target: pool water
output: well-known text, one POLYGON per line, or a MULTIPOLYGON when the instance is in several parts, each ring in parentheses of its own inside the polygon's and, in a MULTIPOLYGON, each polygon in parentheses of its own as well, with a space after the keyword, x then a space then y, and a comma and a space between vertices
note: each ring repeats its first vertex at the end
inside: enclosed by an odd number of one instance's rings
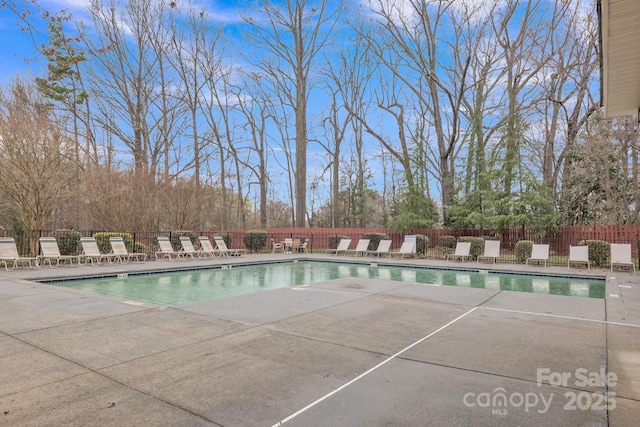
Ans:
POLYGON ((92 291, 125 299, 165 305, 177 305, 250 293, 271 289, 297 286, 342 278, 379 279, 411 283, 492 289, 498 290, 598 298, 604 298, 605 280, 587 278, 496 273, 387 266, 377 266, 305 261, 297 262, 211 268, 177 272, 121 274, 109 277, 49 282, 55 285, 92 291))

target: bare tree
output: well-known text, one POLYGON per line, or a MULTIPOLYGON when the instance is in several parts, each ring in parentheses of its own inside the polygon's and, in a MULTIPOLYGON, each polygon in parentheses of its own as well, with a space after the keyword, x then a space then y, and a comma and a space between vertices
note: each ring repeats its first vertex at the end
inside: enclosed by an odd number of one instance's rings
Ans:
POLYGON ((181 81, 184 82, 188 77, 184 71, 177 65, 173 55, 175 51, 176 37, 175 32, 169 22, 169 15, 159 11, 154 25, 148 27, 148 37, 151 48, 149 54, 157 56, 157 96, 152 98, 154 107, 150 110, 151 122, 155 124, 153 127, 156 143, 152 144, 152 152, 149 156, 152 160, 151 175, 155 177, 156 173, 162 171, 161 175, 165 183, 176 181, 183 172, 190 169, 197 160, 193 159, 183 159, 180 155, 180 161, 174 158, 173 150, 182 151, 182 147, 174 145, 174 140, 180 140, 179 136, 187 132, 189 122, 186 112, 190 110, 191 104, 188 97, 183 96, 181 81))
POLYGON ((97 124, 120 141, 128 148, 133 159, 133 167, 136 172, 146 174, 154 174, 164 137, 157 135, 158 123, 151 113, 158 95, 156 90, 158 81, 158 61, 163 60, 153 52, 153 46, 150 42, 150 35, 153 27, 160 23, 159 16, 163 13, 161 5, 152 0, 130 1, 122 9, 112 0, 105 4, 98 0, 92 0, 90 10, 97 33, 95 38, 87 39, 87 50, 93 54, 90 75, 92 93, 98 112, 95 117, 97 124))
POLYGON ((537 151, 542 153, 541 169, 544 182, 553 189, 558 201, 562 201, 562 191, 564 171, 570 166, 571 158, 569 154, 578 140, 578 136, 590 118, 599 108, 598 94, 594 93, 599 68, 598 25, 597 20, 591 15, 584 12, 579 1, 567 2, 566 8, 555 8, 554 30, 550 42, 550 49, 553 53, 545 70, 546 74, 543 89, 544 94, 537 106, 545 118, 545 128, 543 149, 537 151))
POLYGON ((221 40, 217 37, 208 39, 208 43, 199 62, 204 84, 202 100, 204 120, 208 126, 206 140, 215 147, 217 151, 222 204, 227 207, 226 212, 222 213, 222 227, 227 228, 232 216, 237 214, 242 224, 246 222, 244 188, 242 179, 241 160, 236 144, 235 137, 236 126, 232 116, 235 111, 237 99, 237 89, 234 82, 235 76, 239 73, 234 66, 221 40), (237 211, 230 209, 233 201, 232 196, 234 186, 236 189, 237 211))
POLYGON ((637 207, 633 206, 636 196, 632 190, 634 185, 631 181, 631 174, 627 162, 632 161, 632 147, 638 143, 638 134, 634 128, 633 119, 629 117, 616 120, 608 120, 598 114, 592 116, 580 134, 580 139, 568 155, 572 159, 567 169, 563 191, 563 213, 568 224, 575 225, 605 224, 609 225, 629 223, 637 214, 637 207))
POLYGON ((363 117, 366 106, 366 99, 369 94, 369 84, 376 67, 372 65, 366 46, 361 38, 355 37, 352 42, 342 46, 325 56, 326 66, 323 72, 327 79, 327 88, 330 98, 326 115, 323 122, 327 132, 326 144, 321 144, 330 157, 331 179, 331 227, 337 227, 338 217, 344 214, 338 211, 341 184, 340 173, 342 160, 344 156, 343 143, 347 138, 351 138, 358 165, 356 172, 356 192, 363 197, 365 190, 363 147, 363 126, 355 117, 363 117))
POLYGON ((166 208, 164 214, 163 222, 169 229, 184 230, 194 230, 199 229, 201 222, 200 215, 200 211, 206 192, 206 188, 202 186, 196 186, 194 176, 190 179, 178 179, 176 183, 165 184, 161 197, 163 204, 166 208))
POLYGON ((341 113, 342 108, 338 96, 338 89, 330 88, 331 95, 331 101, 329 107, 324 123, 327 135, 327 143, 320 143, 327 153, 330 159, 327 166, 331 171, 330 188, 331 186, 330 199, 331 227, 335 228, 339 214, 337 209, 340 192, 340 169, 343 153, 341 150, 351 118, 349 113, 345 115, 341 113))
POLYGON ((204 11, 196 10, 194 5, 188 4, 185 12, 178 8, 175 3, 171 3, 171 8, 176 10, 173 16, 171 32, 171 50, 172 54, 168 57, 179 77, 180 85, 176 95, 185 106, 189 113, 189 127, 193 153, 194 183, 197 189, 201 185, 201 162, 206 159, 201 154, 201 143, 199 135, 199 119, 201 115, 201 102, 202 94, 206 80, 202 77, 201 64, 205 63, 204 54, 214 55, 214 46, 208 47, 210 37, 217 41, 218 35, 218 30, 212 27, 207 23, 204 11), (208 48, 212 52, 205 52, 208 48))
POLYGON ((237 108, 242 114, 245 121, 245 129, 251 142, 250 149, 257 160, 247 166, 259 184, 259 223, 261 227, 269 227, 268 204, 268 197, 271 181, 268 173, 269 155, 269 147, 268 126, 272 119, 271 112, 273 111, 271 99, 260 83, 261 77, 259 73, 247 72, 245 76, 243 88, 237 92, 237 108))
POLYGON ((17 79, 12 85, 0 91, 0 185, 6 198, 8 207, 28 231, 46 229, 56 206, 69 198, 69 185, 79 180, 80 168, 76 161, 74 141, 65 135, 65 125, 69 118, 64 116, 55 116, 51 104, 41 96, 35 87, 17 79))
MULTIPOLYGON (((377 59, 384 68, 380 89, 387 91, 384 95, 380 92, 378 107, 392 116, 398 125, 399 141, 406 140, 409 133, 413 132, 413 143, 424 144, 430 156, 427 160, 434 169, 429 175, 436 177, 440 188, 442 205, 447 208, 454 195, 455 152, 460 140, 460 116, 471 52, 467 51, 458 39, 462 36, 448 31, 448 23, 457 20, 452 2, 416 0, 400 3, 387 0, 370 0, 370 5, 375 20, 373 29, 369 31, 359 30, 377 59), (418 129, 426 130, 427 126, 433 129, 430 133, 436 141, 429 141, 417 133, 418 129), (419 112, 429 113, 424 124, 411 122, 419 112), (452 66, 459 67, 453 73, 452 66), (455 58, 450 62, 444 58, 455 58), (396 83, 388 84, 391 79, 396 83)), ((407 145, 394 156, 403 164, 409 188, 413 185, 407 145)))
MULTIPOLYGON (((272 87, 269 87, 269 92, 273 99, 273 101, 266 105, 270 116, 274 117, 273 128, 274 126, 273 138, 274 142, 270 149, 273 155, 273 162, 284 172, 284 176, 288 198, 286 213, 287 223, 290 227, 296 226, 296 220, 294 207, 296 198, 295 191, 295 137, 290 133, 293 128, 290 124, 293 120, 291 112, 287 108, 284 99, 285 95, 279 91, 274 91, 272 87)), ((276 198, 274 193, 271 198, 276 198)), ((270 182, 274 178, 270 176, 270 182)), ((272 185, 271 189, 272 193, 274 189, 272 185)), ((270 175, 274 174, 272 169, 270 175)))
MULTIPOLYGON (((496 217, 495 207, 500 205, 504 215, 513 195, 513 188, 522 188, 522 181, 532 168, 523 167, 526 134, 535 115, 531 109, 540 98, 540 73, 547 63, 549 56, 546 51, 548 36, 542 29, 548 22, 539 18, 543 11, 537 2, 518 2, 480 4, 472 8, 458 8, 461 15, 456 27, 456 33, 464 34, 465 50, 472 53, 467 82, 469 89, 463 98, 464 138, 466 146, 462 147, 467 159, 462 182, 461 194, 467 209, 463 216, 472 211, 479 219, 484 215, 496 217)), ((490 225, 478 220, 476 225, 490 225)))
POLYGON ((329 9, 332 3, 328 0, 286 0, 282 2, 267 0, 261 3, 260 11, 266 18, 266 22, 250 16, 245 17, 246 21, 252 25, 254 31, 249 35, 254 42, 273 57, 257 64, 273 82, 274 87, 285 95, 286 104, 295 113, 295 197, 295 226, 305 227, 306 205, 307 159, 308 127, 307 118, 310 73, 315 59, 327 43, 337 20, 338 9, 329 9))
MULTIPOLYGON (((502 58, 496 43, 494 29, 505 30, 502 26, 492 25, 492 20, 497 18, 499 14, 495 11, 498 3, 494 3, 484 10, 482 6, 460 9, 461 19, 454 23, 456 33, 465 34, 463 41, 466 51, 473 52, 467 77, 469 89, 462 100, 462 113, 464 124, 463 140, 460 146, 466 156, 465 166, 461 182, 461 191, 465 196, 475 192, 484 193, 491 191, 490 172, 490 165, 494 159, 491 141, 505 120, 497 113, 501 104, 503 78, 505 71, 501 64, 502 58)), ((479 197, 475 209, 483 210, 482 201, 479 197)))
POLYGON ((169 212, 178 202, 166 203, 162 198, 166 193, 166 188, 158 186, 152 176, 141 176, 130 170, 121 171, 103 165, 99 165, 92 168, 85 173, 83 191, 74 196, 75 205, 85 205, 86 215, 90 217, 90 222, 84 226, 90 229, 121 231, 145 231, 158 230, 160 225, 164 224, 169 212))
POLYGON ((525 114, 530 107, 535 104, 539 95, 539 86, 535 84, 540 72, 547 63, 549 53, 547 47, 549 40, 549 33, 545 31, 545 22, 536 18, 542 7, 538 0, 529 0, 523 5, 518 1, 512 0, 501 11, 501 19, 498 23, 503 31, 496 30, 496 42, 501 49, 504 60, 505 72, 506 95, 504 115, 506 119, 502 127, 503 131, 504 154, 503 161, 503 190, 505 194, 510 194, 516 177, 516 170, 520 167, 521 144, 524 139, 525 123, 525 114), (518 30, 512 31, 515 26, 518 30))

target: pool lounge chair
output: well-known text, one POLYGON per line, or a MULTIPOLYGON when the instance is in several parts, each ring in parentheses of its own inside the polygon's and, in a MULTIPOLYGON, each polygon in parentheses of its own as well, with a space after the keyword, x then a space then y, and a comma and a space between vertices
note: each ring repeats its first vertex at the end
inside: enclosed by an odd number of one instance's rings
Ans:
POLYGON ((83 252, 81 256, 85 258, 85 265, 89 263, 92 265, 99 265, 104 260, 111 264, 116 257, 112 254, 105 254, 101 253, 96 242, 95 238, 91 237, 81 237, 80 241, 83 249, 83 252))
POLYGON ((195 260, 194 256, 201 257, 201 254, 195 248, 189 236, 180 236, 179 238, 182 248, 178 253, 184 258, 189 257, 193 260, 195 260))
POLYGON ((343 239, 345 238, 341 239, 336 249, 331 249, 331 248, 326 250, 325 254, 334 253, 337 255, 341 252, 346 253, 346 250, 347 252, 352 241, 351 239, 343 239))
POLYGON ((14 238, 10 237, 0 238, 0 263, 4 263, 6 271, 11 271, 18 267, 21 264, 28 264, 30 269, 39 267, 37 257, 23 257, 19 255, 14 238), (9 264, 11 264, 11 268, 9 268, 9 264))
POLYGON ((549 244, 532 244, 532 252, 530 257, 526 259, 525 266, 528 266, 529 261, 537 261, 539 262, 544 261, 544 265, 546 268, 549 255, 549 244))
POLYGON ((223 238, 219 236, 214 236, 214 240, 221 255, 228 256, 239 256, 242 254, 246 254, 246 249, 229 249, 226 244, 223 238))
POLYGON ((628 266, 632 268, 635 275, 635 265, 632 261, 631 252, 631 244, 610 244, 611 254, 610 268, 612 272, 614 265, 623 266, 628 266))
POLYGON ((56 238, 52 237, 41 237, 39 240, 41 254, 37 256, 38 264, 44 264, 48 263, 50 268, 55 268, 67 262, 72 266, 74 266, 74 259, 76 262, 75 266, 79 266, 80 262, 79 256, 75 255, 61 255, 56 238))
POLYGON ((449 260, 451 258, 456 258, 463 262, 465 258, 471 258, 470 252, 471 246, 471 242, 457 242, 454 254, 448 254, 445 260, 449 260))
POLYGON ((398 252, 389 252, 391 258, 392 257, 400 255, 402 260, 403 258, 404 260, 404 256, 413 255, 415 254, 415 241, 405 241, 401 246, 398 252))
POLYGON ((219 251, 212 246, 211 242, 207 236, 199 236, 200 252, 204 258, 209 256, 213 259, 217 255, 219 255, 219 251))
POLYGON ((165 236, 158 236, 157 239, 160 249, 155 252, 155 256, 157 261, 167 259, 171 262, 174 258, 178 261, 181 257, 181 253, 175 251, 172 246, 169 238, 165 236))
POLYGON ((481 259, 490 259, 495 264, 500 255, 500 240, 485 240, 484 245, 484 253, 480 256, 478 256, 477 262, 479 263, 481 259))
POLYGON ((569 251, 568 265, 568 269, 570 269, 571 263, 585 263, 590 271, 590 264, 588 250, 588 246, 570 246, 569 251))
POLYGON ((374 255, 379 258, 380 256, 385 254, 389 254, 390 248, 391 248, 392 240, 380 240, 377 249, 372 251, 367 251, 364 256, 370 255, 374 255))
POLYGON ((357 244, 356 248, 353 250, 349 250, 345 251, 345 255, 350 254, 348 253, 353 253, 354 256, 358 256, 358 254, 362 254, 364 256, 366 255, 370 241, 370 239, 360 239, 357 244))
POLYGON ((147 253, 128 252, 126 245, 122 237, 113 236, 109 238, 109 240, 112 248, 112 252, 114 256, 114 260, 123 263, 129 263, 133 258, 138 262, 142 262, 146 261, 147 257, 147 253))

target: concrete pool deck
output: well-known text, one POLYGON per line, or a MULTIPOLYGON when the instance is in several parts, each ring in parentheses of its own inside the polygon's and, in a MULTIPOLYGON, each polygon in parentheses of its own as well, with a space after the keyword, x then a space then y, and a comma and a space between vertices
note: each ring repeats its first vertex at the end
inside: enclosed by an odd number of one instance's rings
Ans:
MULTIPOLYGON (((219 264, 256 262, 290 258, 337 259, 332 255, 250 255, 225 259, 137 264, 47 268, 0 273, 0 426, 114 425, 119 426, 441 426, 498 425, 635 426, 640 412, 640 274, 594 269, 588 275, 608 277, 605 300, 481 289, 422 285, 367 279, 340 279, 297 288, 286 288, 174 307, 164 307, 34 282, 38 279, 219 264)), ((383 259, 384 263, 525 271, 521 265, 383 259)), ((527 272, 567 274, 567 267, 528 267, 527 272)), ((582 269, 571 269, 571 275, 588 273, 582 269)), ((359 258, 338 256, 342 260, 363 261, 359 258)))

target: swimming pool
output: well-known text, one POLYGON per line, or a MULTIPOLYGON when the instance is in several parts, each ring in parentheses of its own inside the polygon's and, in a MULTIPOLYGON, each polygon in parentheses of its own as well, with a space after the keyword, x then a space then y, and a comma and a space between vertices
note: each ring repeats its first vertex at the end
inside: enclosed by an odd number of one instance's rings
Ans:
POLYGON ((91 278, 77 278, 73 280, 46 280, 42 282, 65 287, 87 290, 130 300, 165 305, 177 305, 255 292, 263 290, 304 285, 341 278, 380 279, 410 283, 479 288, 521 292, 576 296, 592 298, 604 298, 605 284, 604 279, 574 277, 534 275, 455 270, 432 268, 389 266, 373 264, 354 264, 314 261, 209 267, 199 269, 176 271, 124 273, 91 278))

